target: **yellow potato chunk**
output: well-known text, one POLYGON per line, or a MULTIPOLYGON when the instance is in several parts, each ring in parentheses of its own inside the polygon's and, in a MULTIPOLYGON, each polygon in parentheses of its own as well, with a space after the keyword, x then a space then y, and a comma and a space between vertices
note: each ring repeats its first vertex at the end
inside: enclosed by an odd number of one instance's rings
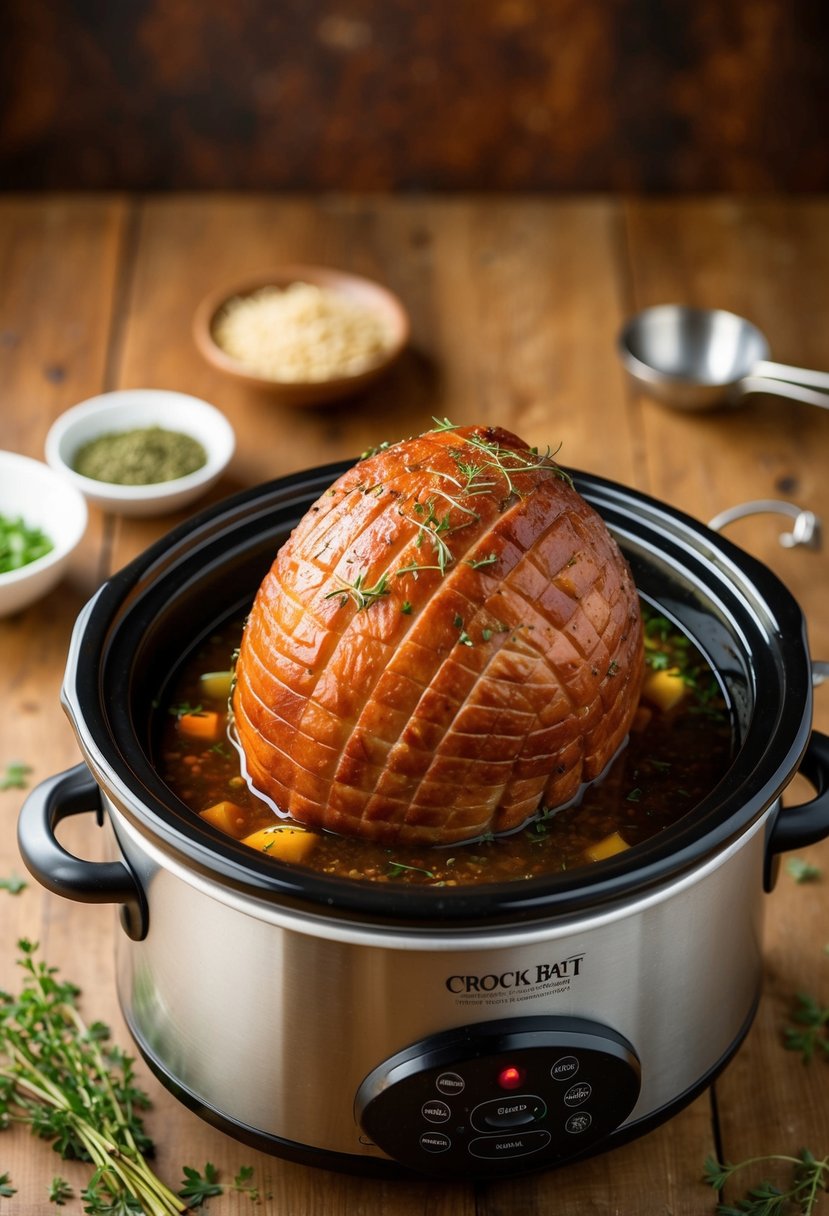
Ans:
POLYGON ((243 838, 243 843, 252 848, 283 861, 300 862, 309 855, 316 842, 315 835, 300 827, 288 826, 275 826, 259 830, 243 838))
POLYGON ((202 674, 199 681, 201 690, 208 699, 225 702, 229 698, 232 684, 233 674, 230 670, 226 671, 211 672, 202 674))
POLYGON ((654 672, 645 679, 642 689, 642 696, 664 712, 674 707, 686 695, 687 687, 678 668, 670 668, 665 670, 654 672))
POLYGON ((244 809, 231 801, 223 800, 199 812, 202 818, 220 830, 237 838, 243 835, 248 823, 247 815, 244 809))
POLYGON ((585 849, 585 856, 591 861, 597 862, 606 859, 624 851, 630 847, 617 830, 604 838, 585 849))

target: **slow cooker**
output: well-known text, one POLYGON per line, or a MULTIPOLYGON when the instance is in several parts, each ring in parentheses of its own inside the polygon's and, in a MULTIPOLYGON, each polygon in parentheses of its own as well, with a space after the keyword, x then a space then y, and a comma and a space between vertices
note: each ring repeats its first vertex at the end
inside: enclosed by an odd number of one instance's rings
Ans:
POLYGON ((72 899, 121 905, 116 964, 119 999, 136 1044, 154 1072, 182 1101, 238 1140, 305 1163, 379 1174, 414 1172, 440 1177, 499 1177, 571 1161, 639 1136, 690 1102, 724 1066, 748 1031, 761 990, 763 896, 773 885, 778 855, 829 835, 829 739, 811 731, 811 669, 802 614, 789 592, 768 569, 708 528, 658 501, 598 477, 575 473, 576 486, 601 514, 630 561, 640 593, 691 636, 717 672, 734 718, 737 741, 733 763, 712 794, 670 829, 614 858, 550 877, 455 889, 395 888, 316 874, 256 853, 200 821, 162 782, 151 762, 159 689, 187 650, 231 615, 244 613, 277 548, 308 507, 346 466, 336 465, 282 479, 226 500, 178 527, 103 586, 83 611, 73 633, 62 696, 85 762, 40 784, 22 806, 18 840, 27 866, 46 888, 72 899), (110 835, 112 860, 94 863, 68 854, 54 835, 61 818, 94 812, 110 835), (799 769, 817 790, 812 801, 783 810, 780 793, 799 769))

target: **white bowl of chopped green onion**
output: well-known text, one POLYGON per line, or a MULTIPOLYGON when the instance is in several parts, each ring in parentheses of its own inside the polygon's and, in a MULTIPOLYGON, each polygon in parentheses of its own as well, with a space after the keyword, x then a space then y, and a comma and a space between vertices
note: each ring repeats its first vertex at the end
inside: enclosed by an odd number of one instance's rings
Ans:
POLYGON ((83 537, 87 523, 87 507, 83 496, 44 463, 13 452, 0 451, 0 616, 5 617, 21 610, 48 593, 61 579, 70 556, 83 537))
POLYGON ((133 389, 105 393, 78 404, 59 416, 48 432, 45 449, 48 464, 81 491, 87 500, 102 510, 123 515, 144 516, 164 514, 178 510, 204 494, 222 475, 235 451, 235 434, 224 413, 201 399, 178 392, 155 389, 133 389))

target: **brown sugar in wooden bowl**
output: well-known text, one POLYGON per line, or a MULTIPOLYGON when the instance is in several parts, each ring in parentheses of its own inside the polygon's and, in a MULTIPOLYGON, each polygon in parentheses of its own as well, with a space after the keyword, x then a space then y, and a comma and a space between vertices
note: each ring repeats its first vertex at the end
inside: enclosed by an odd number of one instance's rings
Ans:
POLYGON ((358 394, 387 372, 409 341, 409 316, 399 299, 385 287, 366 278, 324 267, 296 264, 262 272, 231 287, 212 292, 197 308, 193 324, 194 339, 200 352, 212 366, 243 383, 264 390, 283 403, 299 406, 319 404, 358 394))

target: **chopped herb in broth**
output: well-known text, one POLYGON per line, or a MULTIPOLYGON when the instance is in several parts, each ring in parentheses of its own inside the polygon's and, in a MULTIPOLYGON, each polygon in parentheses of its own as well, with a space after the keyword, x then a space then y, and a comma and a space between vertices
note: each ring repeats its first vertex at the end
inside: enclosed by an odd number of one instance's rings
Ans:
POLYGON ((731 721, 716 676, 692 642, 665 618, 643 605, 647 670, 642 699, 627 743, 603 778, 586 789, 579 804, 560 811, 545 809, 519 833, 447 847, 390 846, 313 831, 275 816, 269 806, 252 793, 240 771, 239 756, 227 737, 227 706, 232 659, 241 631, 240 621, 226 627, 186 661, 169 691, 159 725, 158 766, 162 777, 180 799, 208 822, 265 854, 325 874, 377 883, 446 886, 531 878, 600 861, 651 838, 686 814, 715 787, 731 761, 733 736, 731 721))

